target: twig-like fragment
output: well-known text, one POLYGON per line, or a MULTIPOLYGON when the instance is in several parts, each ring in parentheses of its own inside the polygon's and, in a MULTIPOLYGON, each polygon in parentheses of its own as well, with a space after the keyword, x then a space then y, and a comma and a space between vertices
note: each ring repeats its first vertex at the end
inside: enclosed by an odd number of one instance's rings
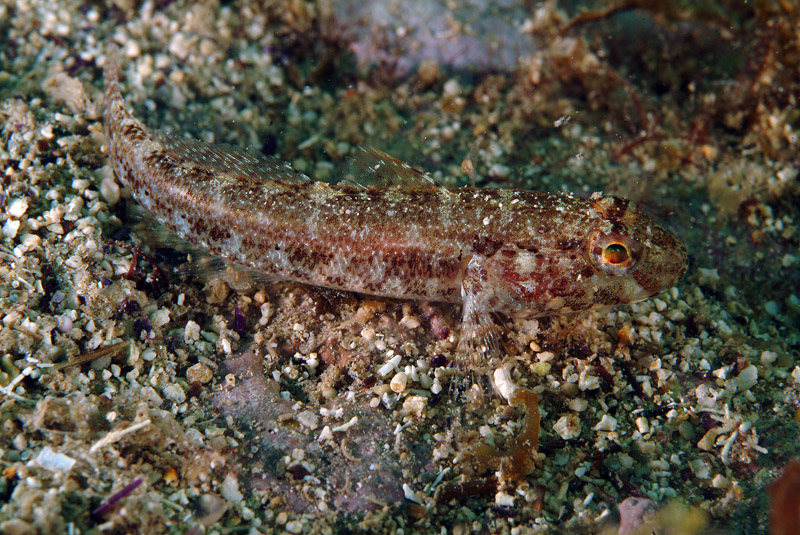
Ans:
POLYGON ((49 368, 50 370, 57 371, 72 366, 82 365, 82 364, 93 361, 106 356, 115 356, 123 350, 129 347, 130 343, 128 340, 111 345, 102 347, 79 356, 75 359, 71 361, 60 363, 49 368))
POLYGON ((575 27, 591 22, 606 19, 620 12, 635 9, 641 7, 643 3, 639 0, 627 0, 615 5, 610 6, 604 9, 593 11, 589 11, 582 13, 571 20, 559 30, 559 35, 563 36, 575 27))
POLYGON ((102 448, 108 445, 118 441, 124 437, 152 424, 149 418, 134 424, 126 428, 109 432, 106 436, 99 440, 90 448, 89 453, 93 454, 102 448))

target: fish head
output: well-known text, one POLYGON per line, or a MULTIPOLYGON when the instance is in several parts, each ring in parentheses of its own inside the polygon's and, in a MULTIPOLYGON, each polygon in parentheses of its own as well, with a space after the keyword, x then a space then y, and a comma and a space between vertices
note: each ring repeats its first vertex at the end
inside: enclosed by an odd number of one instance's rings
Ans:
POLYGON ((617 197, 595 195, 592 199, 573 203, 558 212, 558 218, 548 223, 551 236, 531 235, 527 240, 517 240, 498 251, 494 268, 489 274, 494 273, 498 290, 496 302, 503 304, 497 308, 511 315, 526 317, 550 315, 637 302, 653 296, 673 286, 687 270, 687 254, 685 246, 665 229, 657 224, 634 202, 617 197))
POLYGON ((658 294, 672 287, 686 272, 688 263, 686 246, 665 229, 653 221, 645 211, 634 202, 614 196, 601 197, 597 196, 590 200, 599 217, 593 219, 593 227, 583 240, 584 261, 593 268, 592 281, 605 297, 599 305, 637 302, 658 294))

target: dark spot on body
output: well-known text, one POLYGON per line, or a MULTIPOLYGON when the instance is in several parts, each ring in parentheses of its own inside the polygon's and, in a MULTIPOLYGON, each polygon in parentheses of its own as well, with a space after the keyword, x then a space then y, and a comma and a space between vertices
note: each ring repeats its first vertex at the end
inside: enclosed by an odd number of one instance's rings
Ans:
POLYGON ((473 240, 472 247, 476 253, 486 257, 491 257, 504 245, 501 241, 492 239, 489 237, 484 235, 480 235, 473 240))
POLYGON ((231 234, 229 230, 223 229, 218 226, 215 226, 210 229, 209 234, 210 238, 215 241, 225 241, 231 239, 231 234))

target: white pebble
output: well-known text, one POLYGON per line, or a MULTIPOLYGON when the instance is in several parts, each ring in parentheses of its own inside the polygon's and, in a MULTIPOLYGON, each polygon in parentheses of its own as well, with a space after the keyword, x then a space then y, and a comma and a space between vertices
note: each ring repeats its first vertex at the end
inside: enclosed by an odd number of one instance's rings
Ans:
POLYGON ((590 375, 588 367, 587 369, 582 370, 579 377, 578 384, 579 389, 583 391, 589 390, 593 390, 599 388, 599 378, 596 376, 590 375))
POLYGON ((8 215, 12 217, 19 218, 23 216, 28 208, 28 201, 26 197, 22 197, 14 200, 10 203, 6 211, 8 215))
POLYGON ((758 372, 757 367, 751 364, 740 372, 736 379, 736 383, 740 391, 746 391, 756 384, 758 379, 758 372))
MULTIPOLYGON (((442 392, 443 389, 441 384, 438 378, 434 378, 433 384, 432 385, 430 389, 432 394, 436 395, 442 392)), ((800 380, 797 381, 800 382, 800 380)))
POLYGON ((326 425, 322 430, 318 438, 318 441, 332 440, 333 438, 333 434, 329 426, 326 425))
POLYGON ((4 237, 10 239, 14 239, 17 234, 21 224, 19 220, 10 219, 5 222, 2 228, 2 233, 4 237))
POLYGON ((240 503, 243 499, 243 495, 239 489, 238 480, 234 472, 230 471, 225 477, 221 486, 221 494, 228 502, 235 503, 240 503))
POLYGON ((107 177, 100 182, 100 191, 101 195, 106 202, 111 205, 115 205, 120 199, 120 190, 118 185, 113 178, 107 177))
POLYGON ((45 446, 39 453, 32 463, 48 470, 61 470, 66 471, 71 469, 77 461, 66 455, 55 452, 48 446, 45 446))
POLYGON ((726 477, 718 473, 711 481, 712 487, 717 488, 721 488, 723 489, 729 487, 730 481, 726 477))
POLYGON ((303 523, 298 520, 293 520, 285 523, 285 529, 290 533, 295 534, 300 534, 303 530, 303 523))
POLYGON ((512 507, 515 502, 515 497, 507 493, 501 491, 495 494, 495 502, 498 506, 507 507, 512 507))
POLYGON ((761 362, 768 365, 773 363, 777 360, 778 356, 776 352, 770 351, 763 351, 760 357, 761 362))
POLYGON ((556 355, 552 352, 548 351, 542 351, 544 352, 539 352, 537 355, 537 359, 541 362, 548 362, 554 359, 556 355))
POLYGON ((583 398, 575 398, 570 400, 567 404, 570 409, 576 412, 581 412, 585 411, 588 407, 588 401, 583 398))
POLYGON ((297 414, 296 418, 299 423, 305 427, 313 430, 318 426, 319 420, 318 415, 310 411, 306 410, 301 412, 297 414))
POLYGON ((405 498, 410 501, 420 504, 423 503, 417 494, 408 484, 404 483, 402 487, 403 489, 405 498))
POLYGON ((154 327, 161 327, 168 324, 170 320, 170 312, 167 308, 162 307, 151 314, 150 319, 151 325, 154 327))
POLYGON ((165 386, 162 391, 165 397, 170 400, 176 403, 182 403, 186 400, 186 396, 184 392, 179 385, 173 383, 165 386))
POLYGON ((650 429, 648 420, 644 417, 640 417, 636 419, 635 423, 640 433, 644 435, 648 433, 650 429))
POLYGON ((404 372, 398 372, 392 379, 390 383, 390 387, 394 392, 399 393, 403 392, 406 388, 408 383, 408 375, 404 372))
POLYGON ((189 320, 186 325, 184 331, 184 343, 189 344, 198 341, 200 337, 200 326, 195 321, 189 320))
POLYGON ((608 414, 604 414, 599 422, 593 428, 594 430, 599 431, 605 431, 610 432, 615 431, 617 424, 617 420, 608 414))
POLYGON ((400 355, 396 355, 380 367, 377 373, 382 377, 388 376, 397 366, 401 362, 402 358, 400 355))
POLYGON ((450 79, 444 84, 443 88, 443 92, 445 97, 454 97, 460 94, 461 90, 459 82, 455 79, 450 79))
POLYGON ((578 438, 581 431, 581 424, 578 415, 573 413, 562 416, 553 426, 553 429, 562 439, 567 440, 578 438))

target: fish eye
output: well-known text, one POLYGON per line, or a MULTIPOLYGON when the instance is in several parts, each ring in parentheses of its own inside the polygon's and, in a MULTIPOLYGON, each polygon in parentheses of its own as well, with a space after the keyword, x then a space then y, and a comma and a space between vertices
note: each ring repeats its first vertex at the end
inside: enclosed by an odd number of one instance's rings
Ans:
POLYGON ((600 269, 612 275, 621 275, 630 272, 640 260, 643 253, 643 248, 639 242, 619 233, 603 234, 597 233, 592 239, 592 244, 590 251, 593 262, 600 269))
POLYGON ((611 243, 605 246, 602 251, 602 258, 603 262, 614 265, 623 265, 631 259, 631 254, 627 247, 623 243, 614 242, 616 243, 611 243))

